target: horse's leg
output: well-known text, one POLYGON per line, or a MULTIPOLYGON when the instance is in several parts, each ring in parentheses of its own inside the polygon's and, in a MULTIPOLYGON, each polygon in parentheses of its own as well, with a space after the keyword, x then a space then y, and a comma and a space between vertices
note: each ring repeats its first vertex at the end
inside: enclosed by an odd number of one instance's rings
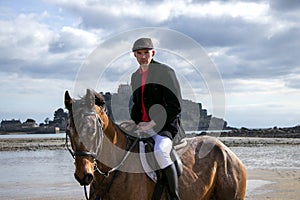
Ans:
POLYGON ((246 189, 246 172, 245 168, 238 158, 229 150, 223 149, 221 156, 222 156, 222 159, 219 164, 217 174, 218 172, 218 178, 216 182, 216 192, 215 194, 217 199, 228 200, 243 200, 245 195, 246 189))
POLYGON ((193 171, 190 169, 184 170, 184 174, 180 177, 180 196, 182 200, 209 200, 212 194, 216 178, 216 167, 212 167, 209 171, 208 169, 205 174, 197 174, 193 171))
POLYGON ((203 158, 199 158, 199 155, 190 152, 184 155, 184 160, 183 173, 179 179, 179 183, 180 197, 183 200, 208 200, 212 194, 216 179, 217 166, 217 162, 216 162, 209 156, 203 158))
POLYGON ((238 158, 231 150, 218 140, 214 138, 210 137, 203 137, 203 143, 199 142, 195 150, 196 154, 203 152, 208 152, 207 155, 200 156, 195 156, 195 164, 194 168, 193 168, 195 172, 201 172, 202 167, 202 173, 205 172, 203 175, 208 180, 214 180, 211 185, 208 181, 203 186, 211 187, 209 191, 207 191, 208 197, 210 193, 213 199, 228 200, 243 200, 245 195, 246 187, 246 172, 244 166, 238 158), (213 171, 209 170, 213 169, 213 171))

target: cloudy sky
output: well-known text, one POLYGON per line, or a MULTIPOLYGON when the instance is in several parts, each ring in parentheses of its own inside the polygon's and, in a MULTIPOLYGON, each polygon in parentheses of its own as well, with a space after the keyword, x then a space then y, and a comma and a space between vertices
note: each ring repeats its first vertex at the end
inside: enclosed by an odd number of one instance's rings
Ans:
MULTIPOLYGON (((28 118, 34 118, 39 123, 43 122, 46 117, 52 118, 54 110, 64 106, 63 101, 64 90, 68 90, 75 94, 75 88, 85 63, 100 45, 119 35, 148 27, 167 29, 183 35, 200 45, 213 63, 220 76, 224 93, 224 117, 230 126, 241 127, 255 127, 292 126, 300 124, 300 61, 299 57, 300 47, 300 2, 292 0, 287 3, 283 0, 231 1, 179 0, 175 1, 167 0, 163 1, 99 0, 27 0, 5 0, 0 2, 0 100, 0 119, 20 119, 24 121, 28 118)), ((213 104, 211 91, 204 77, 198 84, 194 82, 190 83, 188 63, 191 64, 189 59, 176 56, 175 52, 179 43, 183 48, 182 40, 173 41, 175 46, 169 45, 170 51, 165 50, 156 56, 161 61, 176 66, 182 85, 184 96, 189 98, 187 84, 193 89, 194 96, 190 99, 201 102, 210 114, 214 114, 213 104)), ((137 67, 129 48, 127 52, 118 55, 106 68, 105 78, 93 88, 104 92, 110 91, 115 92, 119 83, 125 83, 129 81, 129 76, 137 67)), ((198 52, 186 49, 192 59, 199 56, 198 52)), ((129 37, 128 42, 124 47, 129 47, 135 39, 129 37)), ((163 44, 157 35, 157 44, 163 44)), ((112 47, 112 54, 117 53, 112 47)))

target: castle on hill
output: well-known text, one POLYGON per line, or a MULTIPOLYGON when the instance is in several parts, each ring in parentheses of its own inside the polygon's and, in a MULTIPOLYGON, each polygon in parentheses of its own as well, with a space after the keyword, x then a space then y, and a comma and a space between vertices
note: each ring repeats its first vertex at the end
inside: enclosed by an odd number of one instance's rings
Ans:
MULTIPOLYGON (((182 105, 182 109, 181 118, 183 128, 188 131, 195 131, 208 130, 208 128, 213 129, 220 129, 220 127, 226 128, 227 122, 222 119, 211 116, 213 115, 208 115, 207 110, 202 108, 202 103, 196 103, 190 100, 183 99, 182 105)), ((118 88, 117 93, 112 94, 108 92, 102 94, 105 98, 109 116, 116 122, 120 122, 125 121, 130 119, 129 110, 130 105, 131 90, 131 86, 128 84, 121 84, 118 88)))

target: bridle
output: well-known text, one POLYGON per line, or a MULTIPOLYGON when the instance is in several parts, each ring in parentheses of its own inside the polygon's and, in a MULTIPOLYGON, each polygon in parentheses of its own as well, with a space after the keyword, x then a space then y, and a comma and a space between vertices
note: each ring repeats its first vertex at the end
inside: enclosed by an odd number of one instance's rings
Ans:
MULTIPOLYGON (((77 156, 81 156, 92 157, 95 161, 96 155, 97 157, 97 152, 81 151, 73 151, 70 147, 69 141, 68 138, 68 134, 66 134, 65 145, 68 150, 73 158, 75 159, 77 156)), ((84 116, 95 115, 95 116, 97 120, 98 133, 102 133, 100 134, 103 135, 102 126, 103 123, 101 119, 100 119, 95 111, 90 111, 92 112, 87 112, 83 113, 84 116)))
MULTIPOLYGON (((83 156, 86 157, 91 157, 93 158, 94 166, 94 172, 99 170, 97 166, 96 158, 97 154, 97 152, 83 151, 75 151, 70 148, 69 137, 70 137, 66 132, 65 145, 66 147, 69 152, 75 161, 76 156, 77 157, 83 156)), ((100 119, 95 111, 90 111, 92 112, 87 112, 81 113, 85 116, 95 116, 97 120, 98 133, 100 133, 102 138, 103 136, 103 131, 102 129, 103 121, 100 119)), ((89 198, 87 192, 86 185, 84 185, 84 192, 86 200, 90 199, 89 198)), ((101 146, 100 149, 101 151, 101 146)), ((72 117, 74 117, 73 115, 72 117)))
MULTIPOLYGON (((130 153, 140 139, 139 137, 134 138, 134 139, 130 146, 128 141, 131 140, 129 136, 127 135, 126 134, 127 139, 126 150, 124 153, 122 161, 116 166, 112 168, 106 172, 103 172, 98 168, 96 159, 97 155, 101 153, 102 147, 102 143, 100 148, 95 152, 85 151, 75 151, 70 148, 70 145, 68 137, 69 137, 67 133, 66 134, 65 145, 67 149, 70 153, 73 158, 74 159, 79 156, 92 157, 94 162, 94 173, 96 172, 102 175, 103 175, 103 179, 108 178, 111 173, 116 171, 117 172, 121 169, 130 153)), ((81 113, 85 116, 91 116, 95 115, 95 116, 97 120, 98 133, 101 133, 101 137, 103 137, 103 125, 104 123, 95 111, 90 111, 92 112, 87 112, 81 113)), ((118 173, 115 173, 113 177, 107 187, 103 195, 105 195, 108 191, 112 183, 118 174, 118 173)), ((86 200, 90 199, 89 198, 87 192, 86 185, 84 185, 84 191, 86 200)), ((106 108, 102 106, 101 112, 106 112, 106 108)))

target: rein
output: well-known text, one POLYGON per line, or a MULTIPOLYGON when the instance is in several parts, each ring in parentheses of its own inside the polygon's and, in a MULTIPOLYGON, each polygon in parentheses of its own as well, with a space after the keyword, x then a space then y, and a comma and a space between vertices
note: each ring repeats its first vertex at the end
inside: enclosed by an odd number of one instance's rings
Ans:
POLYGON ((126 151, 124 154, 122 161, 115 167, 106 172, 102 172, 97 166, 96 164, 95 167, 95 171, 99 172, 100 174, 106 176, 104 177, 108 177, 110 174, 111 173, 117 170, 121 169, 121 168, 124 164, 127 158, 137 143, 140 139, 141 138, 136 137, 135 139, 129 148, 128 147, 128 143, 129 139, 127 136, 127 148, 125 149, 126 151))

